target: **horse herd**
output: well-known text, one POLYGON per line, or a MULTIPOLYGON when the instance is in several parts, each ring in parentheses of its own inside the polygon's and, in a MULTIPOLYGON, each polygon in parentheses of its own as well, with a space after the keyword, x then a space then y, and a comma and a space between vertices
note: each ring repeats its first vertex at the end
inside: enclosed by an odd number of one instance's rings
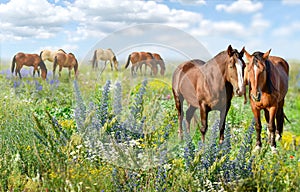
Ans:
MULTIPOLYGON (((259 150, 262 146, 261 137, 261 132, 262 128, 260 111, 263 109, 269 132, 268 140, 271 146, 272 152, 276 152, 276 141, 282 137, 284 119, 287 119, 284 113, 283 109, 285 97, 288 91, 289 67, 288 63, 282 57, 270 56, 271 49, 264 53, 257 51, 250 55, 243 46, 242 51, 234 50, 230 44, 227 49, 219 53, 207 62, 197 59, 187 61, 181 64, 175 69, 172 79, 172 91, 174 96, 176 108, 178 112, 178 123, 179 121, 178 135, 182 140, 183 136, 182 124, 184 116, 183 105, 183 101, 186 100, 188 104, 188 108, 186 112, 186 121, 187 132, 189 133, 191 120, 197 108, 200 112, 202 140, 204 142, 208 124, 208 113, 213 110, 220 110, 220 116, 219 131, 220 129, 219 143, 223 143, 226 116, 230 107, 233 96, 245 96, 245 101, 247 101, 246 94, 246 87, 248 86, 249 99, 254 116, 256 133, 256 145, 255 150, 259 150), (244 54, 249 62, 245 63, 243 59, 244 54)), ((20 70, 23 65, 34 66, 34 72, 39 72, 38 65, 42 72, 42 79, 46 78, 47 69, 43 61, 48 60, 53 62, 53 76, 57 65, 59 65, 59 73, 63 67, 69 67, 69 75, 72 68, 75 70, 75 76, 77 75, 78 63, 75 57, 72 53, 67 54, 62 49, 55 52, 44 50, 39 55, 19 53, 14 56, 12 66, 12 73, 14 70, 15 63, 17 63, 16 72, 21 77, 20 70)), ((147 65, 151 70, 151 74, 155 76, 158 72, 158 64, 161 69, 160 74, 164 76, 165 70, 165 63, 159 54, 147 52, 133 52, 128 57, 125 69, 132 63, 131 72, 134 76, 139 68, 142 73, 142 66, 145 65, 145 73, 147 65)), ((113 66, 118 71, 118 62, 115 55, 111 49, 96 49, 92 60, 93 68, 97 68, 99 60, 104 60, 106 65, 106 60, 110 61, 111 68, 113 71, 113 66)))

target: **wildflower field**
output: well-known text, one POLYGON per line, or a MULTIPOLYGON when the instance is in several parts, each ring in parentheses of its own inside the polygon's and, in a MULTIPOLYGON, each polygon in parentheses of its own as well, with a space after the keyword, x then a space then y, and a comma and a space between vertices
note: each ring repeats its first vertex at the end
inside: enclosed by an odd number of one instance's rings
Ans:
POLYGON ((218 112, 209 114, 209 125, 206 142, 202 143, 197 121, 192 122, 191 135, 185 134, 183 141, 178 140, 177 131, 178 126, 176 110, 171 88, 171 79, 174 68, 169 67, 164 77, 139 76, 132 78, 129 70, 116 72, 106 69, 101 76, 88 65, 79 66, 80 73, 78 79, 68 78, 67 71, 63 70, 62 77, 52 79, 51 65, 48 70, 48 77, 45 82, 40 78, 31 76, 30 69, 22 68, 23 79, 16 78, 10 73, 9 66, 1 65, 0 76, 0 191, 300 191, 300 62, 290 62, 290 76, 289 87, 284 110, 291 123, 285 122, 282 141, 277 142, 278 154, 272 154, 267 139, 266 122, 262 131, 263 145, 261 152, 253 152, 256 136, 252 121, 253 116, 249 104, 243 105, 243 98, 234 97, 226 122, 225 139, 223 144, 219 146, 218 112))

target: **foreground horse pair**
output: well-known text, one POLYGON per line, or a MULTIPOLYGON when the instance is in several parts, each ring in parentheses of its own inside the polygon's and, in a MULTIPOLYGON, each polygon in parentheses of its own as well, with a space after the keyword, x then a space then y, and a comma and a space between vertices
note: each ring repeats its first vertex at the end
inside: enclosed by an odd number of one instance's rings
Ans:
POLYGON ((160 55, 156 53, 144 52, 132 52, 128 57, 126 65, 125 66, 125 70, 129 65, 131 61, 132 65, 131 70, 131 75, 134 76, 139 68, 141 73, 142 73, 142 66, 145 65, 145 74, 146 72, 147 65, 151 70, 151 75, 157 75, 158 71, 158 69, 157 65, 159 65, 161 69, 159 73, 163 76, 165 72, 165 64, 163 60, 160 55))
POLYGON ((74 54, 72 53, 66 53, 64 50, 60 49, 56 51, 46 50, 44 50, 40 52, 40 56, 44 62, 45 61, 48 60, 48 61, 53 62, 53 79, 55 76, 56 67, 59 66, 59 76, 61 76, 61 72, 63 67, 68 68, 69 70, 69 78, 71 75, 71 70, 74 69, 75 77, 77 77, 78 71, 78 62, 74 54))
POLYGON ((264 109, 266 119, 270 133, 269 140, 272 150, 275 151, 276 144, 275 139, 275 130, 281 138, 284 116, 283 110, 284 98, 287 92, 288 86, 288 74, 289 68, 287 62, 281 58, 269 56, 270 52, 264 53, 256 52, 251 56, 244 48, 239 52, 230 45, 226 51, 222 51, 213 58, 206 62, 199 60, 194 60, 188 61, 178 66, 173 75, 172 84, 172 89, 178 114, 179 127, 178 134, 182 140, 182 123, 184 115, 183 112, 183 101, 187 99, 188 107, 186 113, 187 131, 189 134, 190 128, 190 123, 196 109, 200 109, 202 141, 204 142, 207 128, 208 113, 213 110, 220 110, 220 124, 219 122, 220 135, 219 142, 222 143, 224 139, 225 120, 231 104, 231 100, 234 94, 241 97, 245 92, 245 80, 249 85, 249 97, 256 124, 255 126, 257 135, 256 149, 261 148, 261 129, 260 110, 264 109), (249 62, 246 66, 242 58, 245 53, 249 62))

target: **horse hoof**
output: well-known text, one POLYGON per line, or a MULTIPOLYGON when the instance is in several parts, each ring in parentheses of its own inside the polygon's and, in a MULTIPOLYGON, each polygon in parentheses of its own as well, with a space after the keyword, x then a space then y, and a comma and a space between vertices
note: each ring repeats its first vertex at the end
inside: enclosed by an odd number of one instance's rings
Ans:
POLYGON ((278 152, 276 148, 277 147, 271 146, 271 150, 273 154, 278 154, 278 152))
POLYGON ((276 139, 275 137, 276 141, 280 141, 281 140, 281 136, 278 134, 276 134, 276 139))
POLYGON ((262 149, 261 148, 260 146, 256 146, 254 150, 254 152, 258 152, 262 149))

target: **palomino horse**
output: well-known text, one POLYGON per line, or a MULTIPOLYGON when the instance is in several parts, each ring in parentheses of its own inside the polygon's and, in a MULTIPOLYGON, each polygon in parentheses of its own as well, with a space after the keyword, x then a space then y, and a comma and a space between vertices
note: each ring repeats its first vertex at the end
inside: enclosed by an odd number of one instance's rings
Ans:
POLYGON ((45 81, 47 74, 47 69, 43 61, 39 56, 38 54, 27 54, 20 52, 13 57, 11 70, 13 74, 14 70, 15 71, 15 75, 19 74, 19 77, 22 78, 21 75, 20 71, 23 66, 23 65, 28 66, 34 66, 33 75, 34 76, 36 71, 38 72, 38 76, 40 76, 39 66, 43 74, 41 74, 43 80, 44 79, 45 81), (16 65, 16 71, 15 68, 15 63, 16 65))
POLYGON ((243 59, 244 47, 240 53, 235 49, 233 49, 230 44, 226 51, 222 51, 213 58, 205 63, 204 61, 198 60, 193 60, 185 62, 178 66, 176 70, 174 71, 172 81, 172 89, 178 114, 179 128, 178 133, 180 138, 182 139, 182 123, 184 115, 183 110, 183 102, 186 98, 189 107, 186 112, 187 130, 189 134, 190 128, 190 122, 196 109, 199 108, 200 110, 201 126, 200 130, 202 134, 202 140, 204 143, 207 127, 208 113, 212 110, 220 110, 220 121, 219 125, 220 131, 220 138, 219 142, 222 143, 224 139, 225 119, 231 104, 231 100, 234 94, 240 96, 244 94, 245 89, 243 81, 243 69, 245 66, 243 59))
POLYGON ((65 53, 66 55, 66 52, 62 49, 60 49, 56 51, 46 50, 44 50, 40 52, 40 56, 43 61, 46 61, 47 60, 51 62, 54 62, 55 57, 57 53, 62 52, 60 53, 65 53))
POLYGON ((133 76, 134 76, 136 72, 135 68, 141 67, 143 63, 144 64, 145 64, 151 68, 151 74, 156 75, 158 70, 157 65, 151 53, 147 52, 132 52, 128 57, 127 64, 126 62, 125 69, 129 66, 131 60, 132 65, 131 70, 132 77, 133 76))
MULTIPOLYGON (((160 67, 160 74, 163 76, 165 72, 165 65, 164 61, 158 53, 149 53, 148 51, 148 54, 151 54, 154 60, 153 63, 154 65, 155 63, 158 64, 160 67)), ((141 63, 140 66, 136 67, 136 72, 138 67, 139 67, 142 74, 142 68, 143 64, 144 64, 146 63, 141 63)), ((145 71, 146 73, 146 69, 147 65, 145 65, 145 71)))
POLYGON ((102 73, 106 67, 106 62, 109 61, 111 66, 111 70, 113 70, 113 68, 112 64, 114 64, 114 67, 117 72, 118 70, 118 62, 116 57, 113 51, 110 48, 105 50, 103 49, 96 49, 93 56, 92 63, 93 68, 97 68, 98 66, 98 61, 100 60, 105 61, 105 64, 101 72, 102 73))
POLYGON ((254 115, 256 132, 257 134, 256 146, 256 150, 259 150, 262 144, 261 141, 261 121, 260 112, 263 108, 264 112, 265 118, 268 123, 269 137, 269 141, 271 146, 272 152, 276 152, 276 148, 275 133, 278 134, 279 140, 283 131, 283 126, 285 115, 283 110, 284 100, 288 90, 289 66, 287 62, 282 58, 273 56, 269 56, 271 49, 265 53, 260 52, 256 52, 251 55, 245 50, 245 54, 249 62, 247 65, 247 72, 245 76, 249 84, 249 98, 251 105, 252 111, 254 115), (276 124, 274 123, 276 118, 276 124))
POLYGON ((55 71, 58 64, 59 66, 59 76, 61 76, 61 72, 63 67, 68 68, 69 70, 69 77, 71 77, 71 71, 73 67, 74 69, 75 77, 77 77, 78 69, 78 62, 74 55, 75 54, 69 53, 67 54, 60 52, 58 53, 57 53, 54 60, 53 69, 53 79, 55 76, 55 71))

